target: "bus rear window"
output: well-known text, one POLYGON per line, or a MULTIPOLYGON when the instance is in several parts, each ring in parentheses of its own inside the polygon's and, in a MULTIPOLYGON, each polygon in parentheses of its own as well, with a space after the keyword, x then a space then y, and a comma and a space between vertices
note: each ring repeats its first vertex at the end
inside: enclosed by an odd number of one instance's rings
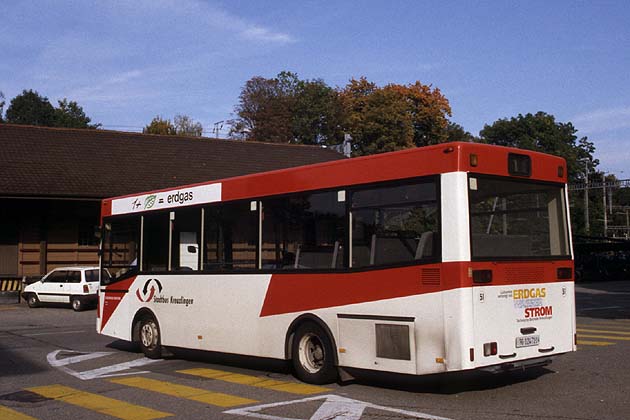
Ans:
POLYGON ((469 187, 471 242, 472 257, 478 259, 501 258, 517 258, 533 259, 541 257, 569 257, 566 209, 563 186, 476 176, 470 176, 469 187))

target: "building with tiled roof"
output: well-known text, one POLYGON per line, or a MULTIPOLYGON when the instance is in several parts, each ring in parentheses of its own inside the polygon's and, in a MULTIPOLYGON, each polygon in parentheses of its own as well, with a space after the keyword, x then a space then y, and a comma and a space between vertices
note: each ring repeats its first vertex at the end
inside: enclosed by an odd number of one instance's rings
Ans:
POLYGON ((98 263, 97 248, 93 234, 99 218, 99 203, 102 198, 139 192, 327 161, 342 159, 342 155, 332 150, 313 146, 301 146, 192 137, 152 135, 102 130, 69 129, 0 124, 0 276, 25 276, 42 274, 59 265, 93 265, 98 263))

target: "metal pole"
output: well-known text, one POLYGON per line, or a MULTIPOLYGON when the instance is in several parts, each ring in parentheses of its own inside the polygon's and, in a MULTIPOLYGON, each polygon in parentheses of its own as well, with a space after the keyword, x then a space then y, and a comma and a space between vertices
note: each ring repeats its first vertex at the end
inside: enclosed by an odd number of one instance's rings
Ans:
POLYGON ((608 190, 608 200, 609 212, 612 216, 613 214, 613 191, 612 184, 611 186, 608 190))
POLYGON ((590 229, 589 208, 589 204, 588 187, 589 183, 588 176, 588 161, 585 161, 585 186, 584 201, 585 223, 585 227, 586 235, 590 235, 590 229))

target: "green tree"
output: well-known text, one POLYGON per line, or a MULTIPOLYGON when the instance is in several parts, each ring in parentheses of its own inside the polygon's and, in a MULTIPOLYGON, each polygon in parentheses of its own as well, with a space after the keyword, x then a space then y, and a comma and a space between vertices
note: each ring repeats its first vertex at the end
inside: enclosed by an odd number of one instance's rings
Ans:
POLYGON ((291 103, 292 107, 291 117, 292 137, 292 142, 302 144, 322 144, 331 145, 341 143, 343 139, 344 110, 338 94, 334 89, 326 85, 324 81, 320 79, 313 80, 299 81, 294 99, 291 103))
POLYGON ((198 137, 202 136, 203 132, 203 127, 201 123, 194 121, 190 116, 177 114, 175 115, 173 125, 175 129, 175 133, 178 135, 187 136, 194 136, 198 137))
POLYGON ((32 90, 24 90, 21 94, 12 99, 6 113, 6 122, 14 124, 21 124, 43 126, 55 126, 55 109, 46 97, 42 97, 36 92, 32 90))
POLYGON ((446 131, 447 135, 447 139, 449 142, 458 141, 475 142, 480 140, 473 135, 469 132, 465 130, 462 126, 458 124, 453 122, 449 122, 446 131))
POLYGON ((102 124, 90 124, 91 118, 87 117, 81 106, 80 106, 74 101, 69 101, 65 98, 57 102, 58 106, 55 110, 54 124, 56 127, 79 128, 83 128, 94 129, 99 128, 102 124))
POLYGON ((4 108, 5 102, 4 98, 5 99, 4 95, 2 91, 0 91, 0 123, 4 122, 3 120, 4 108))
POLYGON ((235 108, 237 118, 227 122, 231 125, 230 136, 247 140, 286 143, 292 143, 291 112, 293 98, 292 85, 297 77, 293 73, 283 72, 273 79, 268 79, 256 76, 246 82, 239 97, 239 103, 235 108))
POLYGON ((343 119, 343 110, 337 92, 320 79, 310 80, 300 80, 297 74, 290 72, 282 72, 272 79, 255 77, 247 81, 239 97, 239 103, 235 108, 237 118, 230 121, 230 137, 272 142, 307 144, 339 144, 343 139, 342 123, 343 119))
POLYGON ((487 143, 538 151, 563 157, 567 160, 569 182, 577 182, 584 180, 584 169, 586 164, 593 170, 599 163, 593 156, 595 149, 594 144, 585 137, 577 138, 577 130, 570 122, 564 123, 556 121, 554 116, 543 112, 533 114, 529 113, 525 115, 520 114, 516 117, 500 119, 489 125, 485 125, 480 134, 481 140, 487 143))
POLYGON ((177 135, 176 130, 174 126, 169 119, 164 119, 158 115, 152 119, 152 120, 148 125, 143 128, 143 133, 147 134, 170 135, 177 135))
MULTIPOLYGON (((6 122, 16 124, 22 124, 53 127, 80 128, 88 128, 95 129, 101 126, 101 124, 90 124, 91 118, 87 117, 81 106, 76 101, 70 101, 65 98, 58 102, 58 108, 53 107, 47 97, 41 96, 38 92, 31 90, 24 90, 21 94, 12 99, 6 113, 6 122)), ((0 105, 0 118, 2 108, 0 105)))

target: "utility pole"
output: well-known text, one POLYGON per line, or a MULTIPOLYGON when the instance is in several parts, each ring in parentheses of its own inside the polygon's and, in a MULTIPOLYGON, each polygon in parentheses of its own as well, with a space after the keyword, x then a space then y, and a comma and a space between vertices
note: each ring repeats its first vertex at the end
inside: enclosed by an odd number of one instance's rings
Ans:
POLYGON ((222 120, 217 122, 216 122, 212 125, 214 125, 213 129, 213 133, 215 136, 215 138, 219 138, 220 131, 222 130, 223 126, 224 120, 222 120))
POLYGON ((603 182, 602 183, 602 190, 604 217, 604 237, 607 237, 607 226, 608 222, 607 213, 607 206, 606 185, 606 177, 604 172, 602 175, 603 182))

